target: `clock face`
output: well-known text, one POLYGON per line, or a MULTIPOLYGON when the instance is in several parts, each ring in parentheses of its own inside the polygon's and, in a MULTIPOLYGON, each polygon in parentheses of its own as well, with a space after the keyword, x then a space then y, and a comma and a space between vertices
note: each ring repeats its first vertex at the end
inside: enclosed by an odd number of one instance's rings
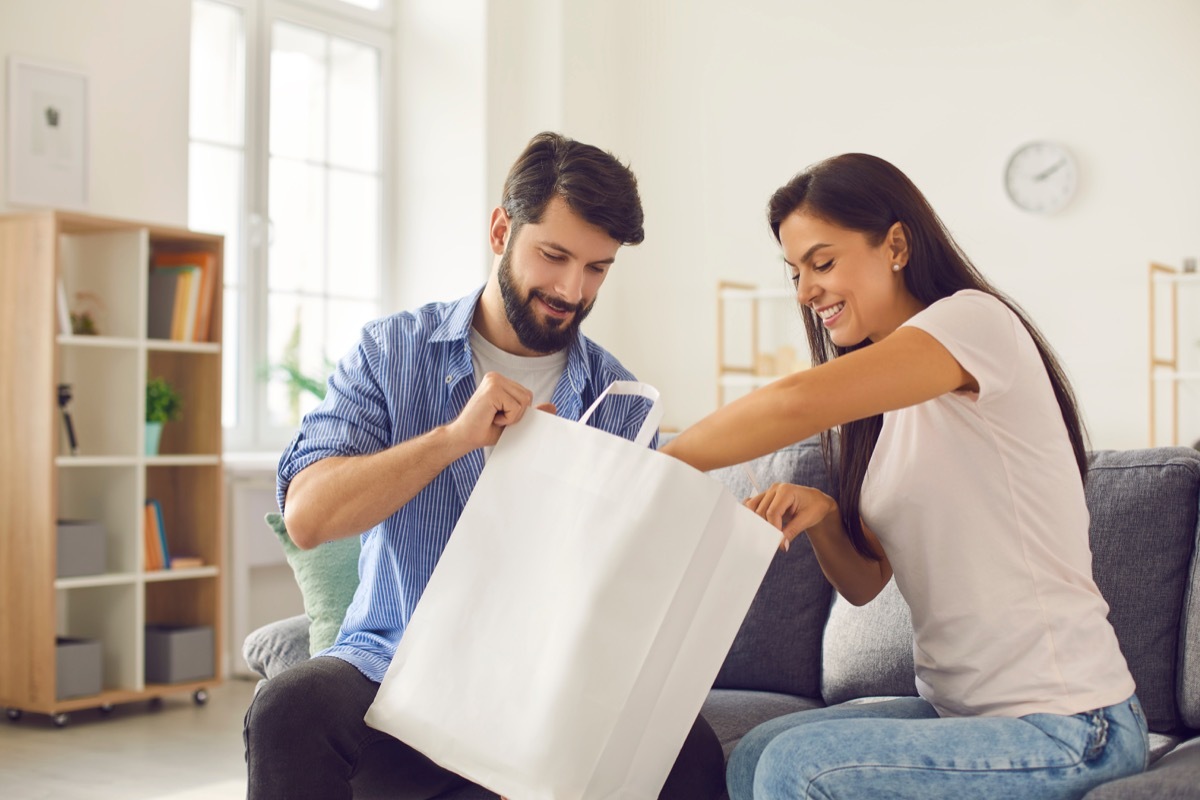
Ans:
POLYGON ((1033 213, 1048 214, 1059 210, 1067 204, 1075 193, 1077 181, 1077 169, 1074 159, 1066 148, 1053 142, 1037 141, 1022 146, 1010 157, 1005 172, 1005 187, 1010 198, 1019 208, 1033 213))

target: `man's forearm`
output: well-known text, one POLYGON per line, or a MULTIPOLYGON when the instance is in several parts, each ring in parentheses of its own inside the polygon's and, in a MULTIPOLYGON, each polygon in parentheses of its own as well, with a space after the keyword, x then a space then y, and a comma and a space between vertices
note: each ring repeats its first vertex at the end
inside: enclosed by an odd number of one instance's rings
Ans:
POLYGON ((388 518, 413 498, 450 464, 471 449, 447 427, 440 427, 400 444, 371 455, 348 457, 329 457, 310 465, 295 476, 288 487, 285 505, 285 521, 290 537, 300 548, 309 549, 325 542, 360 534, 388 518))

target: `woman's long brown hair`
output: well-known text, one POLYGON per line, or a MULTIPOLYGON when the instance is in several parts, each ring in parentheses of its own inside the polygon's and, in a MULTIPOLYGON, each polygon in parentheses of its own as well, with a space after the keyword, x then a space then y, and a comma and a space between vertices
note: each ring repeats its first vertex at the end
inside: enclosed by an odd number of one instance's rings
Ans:
MULTIPOLYGON (((925 306, 964 289, 975 289, 995 296, 1017 315, 1033 339, 1051 382, 1083 480, 1087 472, 1086 437, 1076 401, 1068 380, 1053 351, 1023 310, 1013 301, 986 281, 959 247, 921 192, 898 168, 878 157, 855 153, 834 157, 808 168, 774 193, 768 205, 768 222, 777 241, 782 220, 799 210, 849 230, 862 232, 873 246, 880 244, 895 222, 901 223, 908 238, 909 260, 903 272, 906 288, 925 306)), ((864 536, 860 516, 861 487, 882 427, 882 414, 841 425, 837 431, 838 453, 835 460, 833 431, 822 432, 821 441, 826 463, 838 486, 841 517, 851 543, 863 557, 879 560, 864 536)), ((836 346, 814 313, 802 310, 814 366, 871 344, 870 339, 848 347, 836 346)))

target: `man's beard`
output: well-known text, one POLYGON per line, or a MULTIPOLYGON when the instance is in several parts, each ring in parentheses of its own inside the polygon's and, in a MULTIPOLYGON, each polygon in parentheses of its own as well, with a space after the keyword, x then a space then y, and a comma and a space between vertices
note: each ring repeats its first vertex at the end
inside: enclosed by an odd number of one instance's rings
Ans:
POLYGON ((498 274, 499 283, 507 318, 522 346, 535 352, 549 354, 565 349, 576 338, 578 329, 595 304, 566 304, 536 289, 531 289, 523 298, 512 274, 511 249, 506 249, 501 258, 498 274), (556 310, 570 310, 575 312, 568 320, 540 319, 532 307, 535 298, 539 298, 556 310))

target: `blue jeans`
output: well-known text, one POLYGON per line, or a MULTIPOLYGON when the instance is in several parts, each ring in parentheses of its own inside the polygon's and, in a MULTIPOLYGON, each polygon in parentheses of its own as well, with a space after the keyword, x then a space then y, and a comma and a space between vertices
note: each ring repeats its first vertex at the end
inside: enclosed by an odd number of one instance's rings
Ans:
POLYGON ((1099 784, 1145 770, 1148 758, 1148 734, 1144 715, 1136 695, 1123 703, 1075 715, 1033 714, 1018 718, 994 717, 939 718, 933 707, 921 698, 903 698, 867 704, 841 705, 787 715, 757 726, 744 737, 730 757, 726 773, 730 800, 796 800, 803 798, 854 800, 861 798, 970 798, 981 800, 1008 798, 1023 800, 1079 798, 1099 784))

